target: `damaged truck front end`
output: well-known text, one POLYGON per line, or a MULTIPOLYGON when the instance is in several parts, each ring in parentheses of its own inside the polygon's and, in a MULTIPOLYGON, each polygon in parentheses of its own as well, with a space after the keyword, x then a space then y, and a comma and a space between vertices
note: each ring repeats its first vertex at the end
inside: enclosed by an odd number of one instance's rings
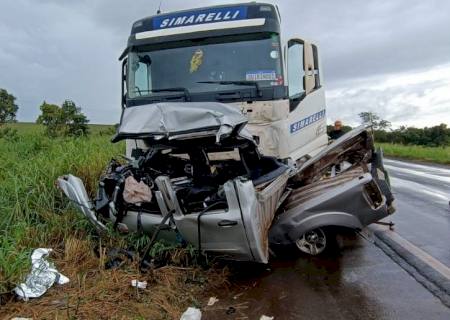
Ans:
POLYGON ((300 164, 261 155, 253 138, 245 129, 246 117, 234 107, 219 103, 159 103, 124 109, 118 132, 113 141, 125 139, 141 141, 133 151, 133 158, 123 162, 112 160, 100 179, 96 200, 90 200, 81 180, 71 175, 60 177, 57 184, 101 233, 109 222, 118 231, 154 234, 156 230, 191 244, 199 249, 229 259, 267 263, 269 258, 269 243, 280 244, 297 243, 302 251, 313 254, 319 251, 307 246, 301 239, 307 234, 326 226, 333 225, 359 229, 392 213, 392 200, 387 177, 382 165, 382 155, 374 151, 371 138, 366 128, 358 128, 327 147, 314 157, 300 164))

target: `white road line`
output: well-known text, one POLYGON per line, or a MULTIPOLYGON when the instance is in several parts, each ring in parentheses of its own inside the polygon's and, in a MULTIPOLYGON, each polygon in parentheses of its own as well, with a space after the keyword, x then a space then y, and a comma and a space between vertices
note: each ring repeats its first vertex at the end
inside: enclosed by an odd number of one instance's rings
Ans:
POLYGON ((450 168, 448 169, 439 167, 429 166, 411 163, 409 162, 398 161, 389 159, 384 159, 384 163, 387 164, 391 164, 398 168, 398 167, 403 168, 407 167, 414 168, 413 170, 432 171, 436 174, 439 175, 450 175, 450 168))
POLYGON ((388 171, 405 173, 407 174, 414 175, 420 177, 427 178, 440 182, 450 183, 450 177, 424 172, 414 170, 406 168, 402 168, 386 164, 385 167, 388 171))
POLYGON ((438 189, 431 187, 415 182, 395 177, 391 176, 390 179, 395 193, 396 188, 400 188, 407 189, 414 193, 423 193, 429 196, 440 199, 442 202, 447 204, 450 199, 450 193, 444 193, 438 189))

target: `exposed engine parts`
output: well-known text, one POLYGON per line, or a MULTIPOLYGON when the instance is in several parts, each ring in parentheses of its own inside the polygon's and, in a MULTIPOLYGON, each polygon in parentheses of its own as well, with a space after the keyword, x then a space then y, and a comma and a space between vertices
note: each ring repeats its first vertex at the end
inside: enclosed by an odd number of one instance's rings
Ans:
POLYGON ((162 212, 155 192, 160 191, 158 185, 158 178, 166 177, 173 188, 183 214, 199 212, 217 202, 214 208, 227 209, 227 203, 224 188, 224 183, 238 177, 250 180, 256 185, 263 183, 267 180, 271 180, 277 176, 276 170, 287 171, 287 166, 273 158, 260 156, 254 147, 248 144, 244 144, 236 148, 231 148, 217 152, 216 148, 198 147, 191 145, 187 148, 181 146, 177 147, 170 147, 161 146, 149 149, 145 151, 139 150, 141 156, 135 160, 128 161, 124 164, 114 159, 109 164, 104 174, 100 180, 98 192, 95 202, 96 211, 102 214, 105 218, 109 218, 111 213, 115 216, 115 226, 122 221, 128 211, 137 211, 143 213, 157 213, 162 212))

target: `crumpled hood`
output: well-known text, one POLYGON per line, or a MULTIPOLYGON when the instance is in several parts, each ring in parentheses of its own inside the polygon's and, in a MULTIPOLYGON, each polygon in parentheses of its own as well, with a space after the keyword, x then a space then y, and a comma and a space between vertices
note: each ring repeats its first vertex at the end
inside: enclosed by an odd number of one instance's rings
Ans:
POLYGON ((140 139, 147 138, 157 140, 166 138, 170 140, 177 139, 192 139, 209 136, 216 137, 216 142, 231 135, 238 135, 246 139, 253 141, 251 134, 243 128, 247 122, 247 118, 235 107, 220 103, 214 102, 170 102, 166 103, 159 103, 130 107, 123 110, 120 125, 116 134, 112 141, 114 142, 126 139, 140 139))

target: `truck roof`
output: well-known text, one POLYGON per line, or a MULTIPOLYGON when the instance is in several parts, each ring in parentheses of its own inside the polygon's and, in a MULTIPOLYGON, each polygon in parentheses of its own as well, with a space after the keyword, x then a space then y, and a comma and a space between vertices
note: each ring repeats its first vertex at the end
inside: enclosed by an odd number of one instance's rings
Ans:
POLYGON ((280 33, 280 15, 277 7, 271 4, 252 2, 247 3, 213 6, 178 11, 151 16, 138 20, 134 23, 129 37, 127 46, 118 60, 122 60, 131 48, 143 45, 160 44, 176 41, 206 37, 217 37, 231 35, 265 32, 276 33, 280 33))
POLYGON ((169 12, 146 17, 138 20, 133 23, 131 31, 131 35, 141 32, 167 28, 171 28, 190 25, 195 25, 199 24, 221 22, 225 21, 262 18, 266 18, 278 20, 279 17, 278 10, 273 4, 254 2, 243 3, 212 6, 195 8, 184 10, 169 12), (185 17, 187 18, 180 24, 181 18, 176 25, 174 20, 172 24, 169 23, 173 19, 185 17), (169 19, 169 22, 165 25, 161 26, 161 24, 165 19, 169 19), (201 14, 206 14, 205 19, 198 19, 201 14), (210 21, 205 21, 208 15, 210 15, 211 19, 210 21), (192 21, 188 19, 192 16, 194 16, 194 20, 192 21), (226 12, 230 12, 230 15, 226 16, 226 12))

